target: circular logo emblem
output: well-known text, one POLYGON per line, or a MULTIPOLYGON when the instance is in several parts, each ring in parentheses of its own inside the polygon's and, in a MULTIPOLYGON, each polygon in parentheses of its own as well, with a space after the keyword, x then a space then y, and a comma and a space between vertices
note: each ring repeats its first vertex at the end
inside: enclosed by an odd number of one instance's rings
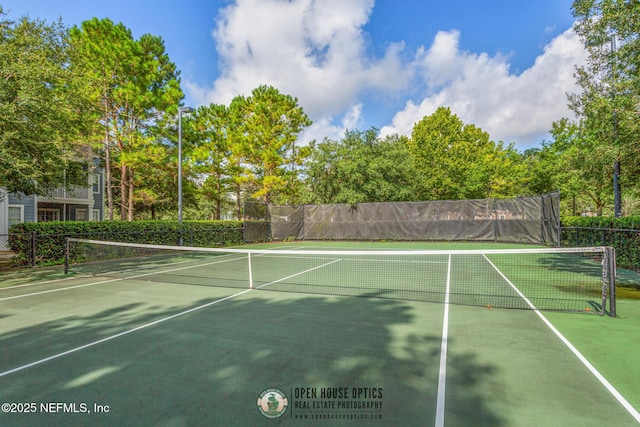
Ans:
POLYGON ((288 400, 285 394, 281 390, 274 388, 270 388, 261 393, 257 401, 258 408, 263 415, 268 418, 278 418, 284 414, 288 405, 288 400))

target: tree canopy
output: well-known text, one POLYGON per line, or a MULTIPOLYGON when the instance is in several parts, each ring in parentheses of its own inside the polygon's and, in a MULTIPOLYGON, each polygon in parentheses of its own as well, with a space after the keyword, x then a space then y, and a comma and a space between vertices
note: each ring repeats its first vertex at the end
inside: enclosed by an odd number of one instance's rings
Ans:
POLYGON ((303 143, 300 138, 312 123, 297 98, 268 85, 260 85, 249 94, 237 94, 228 105, 214 104, 202 105, 193 113, 182 117, 182 153, 178 152, 178 113, 183 97, 179 71, 169 57, 161 38, 147 33, 136 40, 125 24, 94 18, 68 30, 61 22, 50 24, 27 18, 11 21, 0 11, 0 186, 11 192, 42 195, 64 185, 87 185, 87 169, 92 157, 100 157, 105 173, 108 219, 120 210, 120 219, 175 218, 179 153, 183 158, 184 205, 189 219, 241 218, 243 201, 258 201, 285 204, 308 203, 337 203, 517 197, 558 190, 573 200, 572 212, 607 215, 612 205, 612 164, 622 164, 622 181, 625 187, 625 211, 639 210, 640 136, 640 2, 620 0, 574 0, 572 10, 577 19, 575 29, 590 50, 587 64, 575 71, 580 91, 567 99, 577 119, 558 118, 551 126, 552 140, 520 153, 513 144, 493 141, 488 133, 472 123, 465 123, 445 105, 416 123, 410 136, 391 135, 381 138, 377 129, 350 129, 341 137, 303 143))
POLYGON ((470 199, 507 196, 517 194, 522 172, 521 159, 512 145, 505 148, 502 144, 491 141, 488 134, 474 125, 465 124, 448 108, 440 107, 430 116, 424 118, 414 126, 408 146, 418 174, 418 198, 425 200, 470 199))
POLYGON ((26 18, 15 21, 6 18, 0 6, 0 186, 11 192, 27 194, 47 194, 59 187, 68 187, 75 184, 86 186, 88 181, 84 167, 87 154, 82 148, 82 142, 86 135, 86 125, 87 111, 83 96, 83 82, 68 65, 74 54, 67 40, 65 28, 60 21, 52 24, 26 18))
POLYGON ((412 165, 407 148, 407 138, 395 136, 379 139, 377 129, 373 128, 366 131, 348 130, 341 141, 326 139, 318 144, 312 142, 311 151, 304 170, 308 192, 304 199, 309 203, 342 203, 355 204, 361 202, 373 202, 415 200, 412 165))
MULTIPOLYGON (((82 23, 81 27, 72 28, 70 34, 71 42, 79 54, 72 64, 74 69, 83 74, 86 80, 91 82, 93 90, 90 94, 93 110, 99 113, 93 123, 96 137, 94 147, 104 160, 106 181, 108 216, 113 220, 114 210, 114 188, 118 190, 121 219, 133 219, 137 185, 146 186, 135 178, 135 170, 147 164, 147 159, 157 157, 159 149, 169 149, 164 145, 158 145, 157 140, 149 135, 148 128, 156 123, 158 113, 176 114, 178 102, 184 97, 179 85, 178 71, 165 52, 164 43, 160 37, 146 34, 135 40, 128 28, 121 23, 115 25, 110 19, 93 19, 82 23), (119 173, 119 184, 117 188, 112 179, 112 169, 117 169, 119 173)), ((147 196, 153 192, 146 191, 143 195, 147 196)))
POLYGON ((576 77, 581 91, 570 96, 570 106, 577 116, 580 136, 584 143, 589 146, 591 153, 598 153, 602 162, 609 162, 610 177, 613 173, 613 169, 621 167, 621 180, 627 190, 637 193, 639 189, 637 184, 640 167, 637 160, 640 155, 640 113, 640 3, 636 1, 620 0, 575 0, 571 8, 577 20, 574 29, 587 47, 589 53, 587 64, 577 70, 576 77))
POLYGON ((250 97, 236 96, 230 106, 231 121, 235 124, 232 137, 243 159, 251 166, 257 189, 253 197, 260 198, 269 203, 276 197, 285 195, 289 182, 287 174, 295 173, 295 166, 299 163, 300 149, 296 150, 295 144, 301 132, 312 123, 295 98, 281 93, 275 87, 263 85, 253 90, 250 97))

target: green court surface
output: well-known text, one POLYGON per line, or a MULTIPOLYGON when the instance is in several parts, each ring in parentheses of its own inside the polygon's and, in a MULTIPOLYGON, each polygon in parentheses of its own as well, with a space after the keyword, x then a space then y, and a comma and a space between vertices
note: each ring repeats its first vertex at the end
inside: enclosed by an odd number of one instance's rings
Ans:
MULTIPOLYGON (((253 290, 241 283, 245 274, 231 275, 233 261, 190 259, 174 265, 164 258, 151 274, 148 260, 143 273, 127 273, 123 264, 107 275, 61 274, 60 268, 31 270, 3 275, 0 293, 0 426, 92 425, 151 426, 373 425, 378 426, 565 426, 603 425, 628 426, 640 424, 640 366, 637 362, 640 337, 640 299, 619 298, 616 318, 592 314, 498 308, 495 302, 479 306, 466 305, 466 288, 489 278, 446 260, 426 263, 412 261, 422 279, 448 289, 443 301, 415 300, 414 275, 401 276, 395 284, 379 277, 399 262, 379 259, 349 273, 352 263, 300 258, 286 264, 271 264, 267 255, 253 259, 259 269, 253 290), (362 275, 378 292, 344 291, 362 275), (210 270, 223 286, 207 286, 202 277, 210 270), (323 294, 328 282, 341 282, 336 295, 323 294), (292 277, 298 284, 315 287, 313 293, 292 286, 292 277)), ((534 282, 536 275, 494 260, 501 273, 496 281, 534 282)), ((350 245, 349 249, 443 249, 443 245, 381 243, 350 245)), ((313 248, 346 248, 341 243, 327 242, 313 248)), ((310 246, 309 242, 291 242, 288 247, 310 246)), ((466 245, 451 245, 446 248, 469 249, 466 245)), ((627 280, 638 280, 632 273, 627 280)))

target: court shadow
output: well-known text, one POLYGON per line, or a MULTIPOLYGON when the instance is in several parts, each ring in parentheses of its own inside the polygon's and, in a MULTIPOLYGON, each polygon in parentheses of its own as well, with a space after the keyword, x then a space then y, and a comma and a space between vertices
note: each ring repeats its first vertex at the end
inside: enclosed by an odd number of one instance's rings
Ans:
MULTIPOLYGON (((58 425, 150 425, 185 426, 210 425, 433 425, 436 415, 442 327, 442 305, 366 298, 316 296, 255 291, 217 303, 215 298, 201 298, 191 306, 211 305, 183 315, 190 307, 177 304, 166 307, 126 303, 85 315, 62 315, 57 319, 0 334, 0 384, 1 402, 61 402, 75 405, 54 408, 56 413, 3 414, 3 425, 51 425, 52 420, 58 425), (258 399, 267 389, 280 389, 288 399, 287 411, 275 420, 266 417, 258 408, 258 399), (327 394, 342 389, 340 396, 327 394), (10 373, 17 366, 25 369, 10 373)), ((447 425, 499 426, 506 424, 477 386, 490 381, 498 366, 480 362, 472 353, 455 353, 447 361, 447 409, 447 425)), ((455 346, 455 338, 449 338, 448 345, 455 346)))

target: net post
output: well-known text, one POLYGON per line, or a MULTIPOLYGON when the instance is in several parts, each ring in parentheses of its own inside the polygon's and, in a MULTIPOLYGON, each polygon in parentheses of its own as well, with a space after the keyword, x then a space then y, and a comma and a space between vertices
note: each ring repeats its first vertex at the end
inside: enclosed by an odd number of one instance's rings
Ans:
POLYGON ((247 252, 248 258, 248 263, 249 283, 249 288, 252 289, 254 288, 253 284, 252 265, 251 251, 249 251, 247 252))
POLYGON ((35 267, 36 265, 36 233, 35 231, 31 231, 29 236, 30 242, 29 263, 30 267, 35 267))
POLYGON ((606 248, 608 262, 607 267, 609 271, 609 309, 610 307, 609 313, 610 317, 617 317, 616 310, 616 267, 615 248, 611 247, 606 248))
POLYGON ((561 194, 559 189, 556 193, 557 195, 557 205, 554 204, 554 212, 556 220, 556 229, 557 243, 557 247, 561 247, 561 226, 560 205, 560 198, 561 194))

